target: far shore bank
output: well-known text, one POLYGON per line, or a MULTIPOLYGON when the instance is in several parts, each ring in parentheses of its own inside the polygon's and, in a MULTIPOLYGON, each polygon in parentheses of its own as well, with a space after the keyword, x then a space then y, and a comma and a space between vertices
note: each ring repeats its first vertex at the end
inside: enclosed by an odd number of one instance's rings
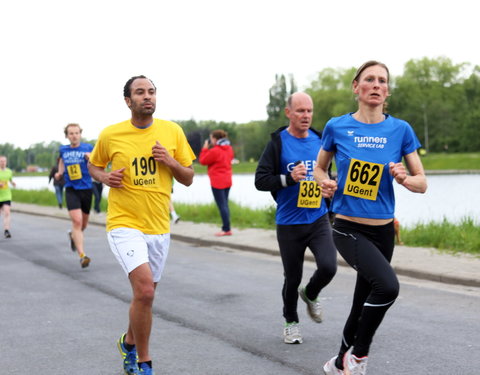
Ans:
POLYGON ((480 174, 480 169, 470 169, 464 170, 453 169, 449 170, 425 170, 425 174, 428 175, 447 175, 466 174, 480 174))

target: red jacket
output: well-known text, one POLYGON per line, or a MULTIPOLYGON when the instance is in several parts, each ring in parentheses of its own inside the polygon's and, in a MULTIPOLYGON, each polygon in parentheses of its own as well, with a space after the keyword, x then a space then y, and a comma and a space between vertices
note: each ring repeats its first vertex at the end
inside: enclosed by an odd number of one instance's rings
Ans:
POLYGON ((234 156, 233 148, 229 145, 218 145, 218 144, 210 148, 202 148, 199 157, 199 161, 202 165, 206 165, 208 168, 208 174, 212 187, 218 189, 224 189, 232 186, 232 168, 231 163, 234 156))

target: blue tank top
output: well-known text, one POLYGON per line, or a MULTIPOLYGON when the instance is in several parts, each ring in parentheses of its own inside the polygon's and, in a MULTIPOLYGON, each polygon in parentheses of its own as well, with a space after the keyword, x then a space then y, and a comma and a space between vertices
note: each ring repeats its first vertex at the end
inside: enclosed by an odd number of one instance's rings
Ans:
POLYGON ((88 162, 85 158, 85 153, 89 153, 93 150, 93 146, 82 142, 77 148, 73 148, 69 145, 64 145, 60 146, 60 156, 64 162, 65 168, 64 176, 65 180, 65 187, 72 187, 76 190, 92 189, 92 180, 89 174, 87 164, 88 162))
POLYGON ((322 138, 324 151, 335 152, 335 159, 338 175, 338 188, 333 198, 331 207, 333 212, 349 216, 379 219, 394 218, 395 200, 393 186, 393 178, 389 172, 388 162, 399 163, 403 156, 413 152, 421 146, 411 126, 405 121, 386 115, 385 121, 375 124, 365 124, 354 119, 351 113, 338 117, 328 120, 322 138))
POLYGON ((276 223, 280 225, 310 224, 328 212, 326 204, 321 197, 320 191, 313 177, 313 171, 316 164, 316 159, 321 146, 321 138, 316 134, 309 130, 307 138, 297 138, 289 134, 285 128, 280 134, 282 145, 281 162, 280 169, 282 174, 289 174, 294 167, 297 161, 302 161, 307 169, 307 175, 305 180, 291 186, 282 189, 277 192, 276 203, 277 201, 276 223))

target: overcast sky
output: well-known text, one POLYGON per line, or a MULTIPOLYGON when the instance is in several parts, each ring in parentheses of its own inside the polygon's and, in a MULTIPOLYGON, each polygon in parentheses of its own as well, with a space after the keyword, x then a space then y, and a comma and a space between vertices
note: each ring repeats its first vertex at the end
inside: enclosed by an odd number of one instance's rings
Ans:
POLYGON ((1 123, 0 144, 9 143, 25 148, 35 143, 55 141, 65 142, 62 128, 69 122, 81 123, 86 139, 96 139, 100 130, 106 126, 129 118, 130 113, 124 102, 122 92, 124 84, 132 75, 145 74, 157 85, 157 106, 156 117, 173 120, 212 120, 242 123, 266 118, 269 89, 275 81, 275 73, 293 74, 300 89, 308 85, 321 69, 357 67, 367 60, 376 59, 388 64, 393 75, 402 74, 404 63, 411 59, 449 57, 455 64, 465 62, 480 66, 478 13, 472 0, 443 1, 407 0, 368 2, 356 0, 244 0, 240 1, 188 0, 158 0, 136 1, 112 0, 20 0, 2 2, 0 9, 0 65, 2 74, 0 96, 1 123))

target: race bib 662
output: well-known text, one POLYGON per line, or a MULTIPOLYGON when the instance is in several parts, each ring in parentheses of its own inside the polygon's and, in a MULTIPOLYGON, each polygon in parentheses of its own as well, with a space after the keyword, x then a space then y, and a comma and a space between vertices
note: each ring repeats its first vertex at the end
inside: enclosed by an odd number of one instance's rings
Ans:
POLYGON ((378 194, 382 173, 383 173, 384 165, 370 162, 363 161, 356 159, 351 159, 348 173, 343 193, 344 195, 348 195, 364 199, 372 200, 376 200, 378 194))

